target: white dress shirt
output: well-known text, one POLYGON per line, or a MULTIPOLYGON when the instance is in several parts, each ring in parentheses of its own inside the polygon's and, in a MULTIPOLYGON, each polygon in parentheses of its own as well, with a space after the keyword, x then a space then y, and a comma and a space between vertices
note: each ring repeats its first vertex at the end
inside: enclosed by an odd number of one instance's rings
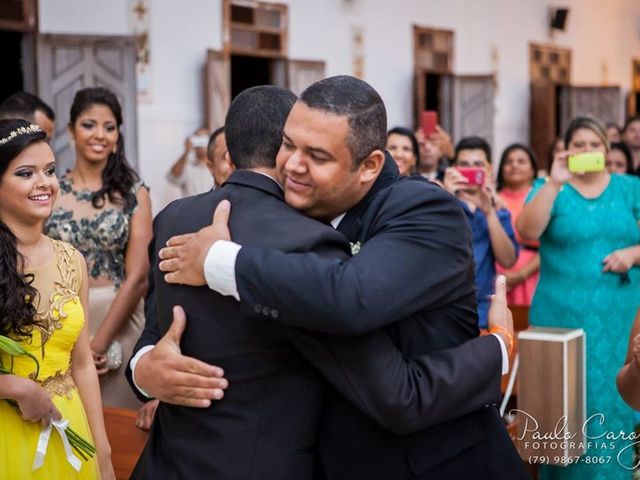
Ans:
MULTIPOLYGON (((240 302, 239 293, 237 287, 235 272, 235 266, 238 253, 242 246, 232 241, 220 240, 215 242, 210 248, 206 256, 204 264, 204 275, 209 288, 225 296, 231 296, 240 302)), ((491 334, 496 337, 499 343, 502 355, 502 375, 506 375, 509 371, 509 360, 506 346, 502 338, 497 334, 491 334)), ((141 348, 138 352, 131 360, 131 365, 133 382, 141 393, 148 396, 135 382, 135 367, 140 357, 153 348, 153 345, 141 348)), ((331 220, 331 225, 336 229, 346 214, 346 212, 331 220)))

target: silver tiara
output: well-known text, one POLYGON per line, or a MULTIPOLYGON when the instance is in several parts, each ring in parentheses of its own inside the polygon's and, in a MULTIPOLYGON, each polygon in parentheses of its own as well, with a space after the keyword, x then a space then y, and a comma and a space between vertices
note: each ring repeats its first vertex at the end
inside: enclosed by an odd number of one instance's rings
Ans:
POLYGON ((42 130, 39 126, 31 123, 28 127, 20 127, 15 130, 11 131, 7 137, 0 139, 0 145, 6 144, 13 139, 18 136, 32 133, 42 132, 42 130))

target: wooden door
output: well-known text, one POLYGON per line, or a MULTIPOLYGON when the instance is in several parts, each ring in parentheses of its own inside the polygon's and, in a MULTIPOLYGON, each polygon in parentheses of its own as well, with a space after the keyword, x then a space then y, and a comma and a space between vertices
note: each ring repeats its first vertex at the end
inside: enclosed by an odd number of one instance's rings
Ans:
POLYGON ((301 60, 288 60, 288 88, 294 93, 299 96, 307 87, 325 77, 325 62, 321 61, 301 60))
POLYGON ((549 82, 535 82, 530 85, 530 145, 537 156, 539 168, 544 169, 548 169, 548 151, 552 143, 558 134, 556 120, 556 84, 549 82))
POLYGON ((482 137, 492 144, 493 140, 493 126, 495 109, 494 105, 495 83, 493 75, 485 75, 481 76, 453 76, 453 126, 452 135, 456 143, 462 138, 473 135, 482 137))
POLYGON ((208 130, 212 131, 224 125, 226 114, 231 101, 231 89, 230 66, 229 56, 220 51, 208 50, 207 55, 205 69, 205 112, 208 130))
POLYGON ((599 120, 604 124, 611 122, 618 124, 621 122, 621 110, 622 98, 620 88, 615 86, 607 87, 589 87, 563 86, 559 88, 560 126, 560 130, 564 132, 572 119, 578 116, 591 116, 599 120))
POLYGON ((51 105, 56 114, 56 129, 52 143, 58 164, 58 170, 61 174, 73 165, 75 152, 70 144, 66 131, 69 120, 69 112, 76 90, 87 87, 104 87, 114 92, 121 104, 123 111, 123 126, 121 131, 124 136, 126 154, 129 161, 136 168, 138 163, 137 146, 137 128, 135 74, 135 50, 133 37, 113 37, 50 35, 41 35, 38 40, 38 91, 43 100, 51 105))
POLYGON ((637 116, 639 112, 640 98, 640 59, 632 59, 632 78, 631 89, 627 96, 626 109, 626 113, 627 117, 633 117, 637 116))
POLYGON ((418 128, 420 124, 420 112, 425 109, 426 101, 426 78, 427 72, 422 69, 416 69, 414 76, 414 107, 413 111, 414 117, 414 124, 415 128, 418 128))
POLYGON ((432 108, 436 110, 438 114, 438 123, 443 129, 449 133, 453 131, 454 126, 453 121, 454 110, 453 105, 454 85, 453 76, 449 74, 437 73, 422 69, 418 69, 415 74, 414 87, 414 121, 415 129, 419 128, 420 124, 420 113, 425 110, 432 108), (427 82, 428 75, 432 79, 437 78, 436 82, 427 82))

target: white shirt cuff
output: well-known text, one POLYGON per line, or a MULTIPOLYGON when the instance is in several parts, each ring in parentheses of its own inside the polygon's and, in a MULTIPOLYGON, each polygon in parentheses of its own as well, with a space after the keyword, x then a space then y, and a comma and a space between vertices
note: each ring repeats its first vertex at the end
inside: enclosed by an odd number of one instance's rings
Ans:
POLYGON ((130 366, 132 374, 132 379, 135 386, 138 391, 143 395, 148 398, 154 398, 150 395, 137 384, 135 378, 135 369, 139 360, 141 359, 143 355, 152 350, 156 345, 148 345, 141 348, 130 361, 130 366))
POLYGON ((502 357, 502 375, 504 375, 508 374, 509 370, 509 358, 506 347, 503 340, 500 336, 500 335, 494 333, 491 335, 493 335, 498 339, 501 351, 502 357))
POLYGON ((241 247, 240 245, 231 241, 220 240, 215 242, 210 248, 205 259, 204 266, 204 275, 209 288, 225 296, 232 296, 238 301, 240 300, 236 282, 235 271, 236 258, 241 247))

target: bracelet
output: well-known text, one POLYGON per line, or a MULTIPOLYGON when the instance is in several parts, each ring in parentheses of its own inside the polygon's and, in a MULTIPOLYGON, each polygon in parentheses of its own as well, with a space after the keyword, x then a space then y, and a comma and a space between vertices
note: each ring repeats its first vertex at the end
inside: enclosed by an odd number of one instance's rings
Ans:
POLYGON ((552 180, 550 176, 546 176, 544 180, 545 182, 545 184, 549 184, 556 188, 556 189, 558 192, 562 191, 563 187, 563 185, 556 182, 552 180))
POLYGON ((489 329, 489 333, 496 333, 496 334, 500 333, 504 334, 507 338, 509 342, 509 348, 508 355, 511 356, 514 346, 514 341, 513 334, 503 327, 495 325, 492 325, 489 329))

